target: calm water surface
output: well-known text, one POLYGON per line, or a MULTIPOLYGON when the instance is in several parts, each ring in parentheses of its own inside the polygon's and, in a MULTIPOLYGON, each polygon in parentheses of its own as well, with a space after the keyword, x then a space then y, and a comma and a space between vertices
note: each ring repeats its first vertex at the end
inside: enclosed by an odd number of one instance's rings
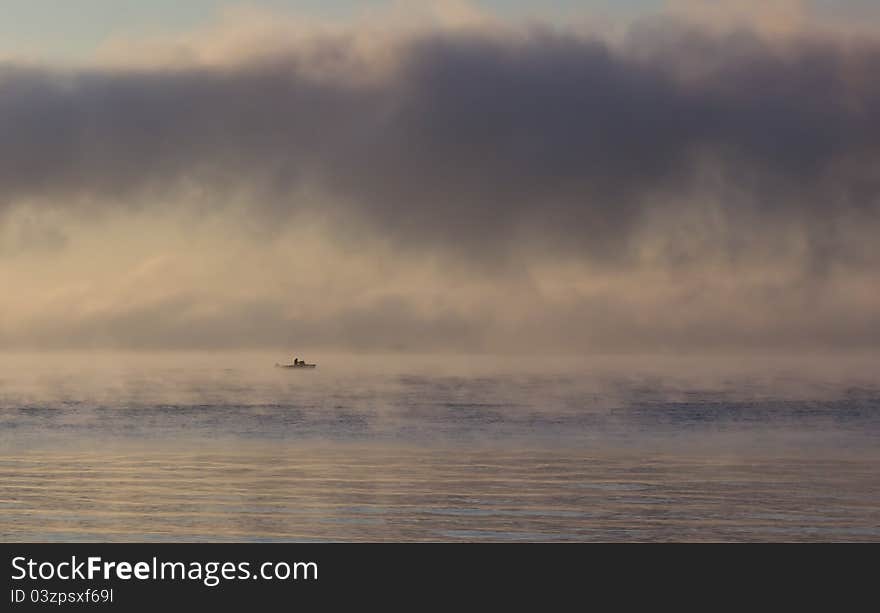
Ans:
POLYGON ((807 360, 633 359, 553 360, 313 357, 321 363, 315 372, 289 372, 271 367, 282 356, 207 355, 4 356, 0 362, 0 541, 342 540, 540 540, 880 540, 880 388, 876 361, 865 359, 807 360))

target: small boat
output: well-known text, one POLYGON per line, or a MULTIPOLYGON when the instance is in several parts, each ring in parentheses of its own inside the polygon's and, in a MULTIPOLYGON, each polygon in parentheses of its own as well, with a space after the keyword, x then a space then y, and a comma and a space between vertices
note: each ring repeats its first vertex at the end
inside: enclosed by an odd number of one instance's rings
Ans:
POLYGON ((315 369, 317 365, 312 363, 313 364, 309 364, 304 362, 298 362, 294 364, 282 364, 276 363, 275 367, 279 368, 294 369, 315 369))

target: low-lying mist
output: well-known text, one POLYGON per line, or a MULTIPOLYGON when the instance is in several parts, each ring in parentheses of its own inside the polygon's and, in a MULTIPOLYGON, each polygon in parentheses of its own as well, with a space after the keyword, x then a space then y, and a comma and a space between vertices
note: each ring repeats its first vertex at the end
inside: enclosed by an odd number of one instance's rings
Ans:
POLYGON ((770 452, 805 446, 860 449, 871 443, 880 428, 880 394, 876 361, 851 358, 730 358, 596 357, 591 359, 429 355, 346 355, 305 352, 298 355, 319 364, 315 371, 290 371, 273 366, 291 358, 279 353, 63 353, 0 356, 0 437, 8 449, 34 447, 76 448, 141 446, 284 445, 522 446, 621 449, 666 447, 684 452, 711 448, 731 454, 748 447, 770 452))

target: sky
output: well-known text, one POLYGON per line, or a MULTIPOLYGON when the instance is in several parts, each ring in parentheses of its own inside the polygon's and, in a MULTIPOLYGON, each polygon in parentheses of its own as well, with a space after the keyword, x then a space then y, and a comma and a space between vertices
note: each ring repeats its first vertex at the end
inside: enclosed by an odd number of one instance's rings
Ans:
MULTIPOLYGON (((226 0, 153 0, 146 2, 139 0, 1 0, 0 9, 0 36, 3 40, 2 49, 8 53, 23 50, 40 56, 88 58, 106 39, 120 35, 183 32, 201 25, 228 7, 245 6, 256 7, 281 13, 306 14, 330 19, 345 18, 386 7, 389 3, 383 0, 350 0, 330 2, 315 0, 263 0, 259 2, 237 3, 226 0)), ((528 12, 530 3, 520 1, 504 2, 489 2, 479 4, 508 14, 528 12)), ((555 13, 571 11, 578 3, 567 0, 549 4, 547 9, 555 13)), ((601 0, 592 4, 607 11, 611 3, 601 0)), ((649 4, 651 0, 634 0, 632 4, 649 4)))
POLYGON ((0 0, 0 350, 314 348, 318 350, 533 353, 684 352, 865 352, 880 346, 880 80, 880 11, 868 2, 747 1, 513 2, 177 2, 0 0))
MULTIPOLYGON (((180 33, 199 27, 229 8, 250 7, 287 15, 307 15, 330 19, 347 19, 385 10, 391 6, 413 11, 429 3, 416 0, 267 0, 240 2, 225 0, 151 0, 147 2, 140 0, 0 0, 0 55, 14 55, 65 60, 90 58, 109 39, 121 36, 180 33)), ((525 0, 480 0, 470 3, 475 8, 508 18, 528 18, 556 22, 601 16, 605 18, 618 17, 632 18, 655 13, 683 4, 661 0, 547 0, 540 2, 525 0)), ((782 5, 803 7, 823 18, 846 16, 853 20, 876 20, 877 12, 874 0, 813 0, 809 2, 775 2, 782 5)), ((707 0, 706 5, 758 4, 707 0)))

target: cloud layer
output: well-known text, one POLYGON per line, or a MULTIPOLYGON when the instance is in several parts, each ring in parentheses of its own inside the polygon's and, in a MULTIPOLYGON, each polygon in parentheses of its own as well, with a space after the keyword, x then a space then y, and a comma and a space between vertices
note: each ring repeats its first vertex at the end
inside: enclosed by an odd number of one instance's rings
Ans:
MULTIPOLYGON (((224 62, 67 70, 19 65, 0 66, 0 215, 6 220, 9 251, 47 240, 80 257, 62 229, 22 225, 22 214, 95 219, 75 232, 99 233, 102 216, 130 216, 141 229, 151 227, 142 215, 185 216, 190 229, 206 216, 234 218, 225 231, 238 232, 253 224, 252 250, 264 249, 270 228, 274 240, 318 222, 326 242, 356 245, 364 257, 386 248, 400 269, 432 257, 435 274, 416 289, 393 288, 382 298, 334 297, 333 319, 302 321, 279 312, 267 319, 265 310, 289 300, 282 291, 267 292, 254 307, 231 302, 204 336, 215 337, 224 328, 242 343, 273 334, 254 330, 251 322, 270 319, 315 343, 370 345, 374 337, 405 339, 386 344, 433 346, 454 336, 491 348, 511 330, 491 324, 494 310, 509 315, 509 326, 537 325, 547 345, 662 346, 757 344, 775 329, 769 343, 873 346, 877 341, 877 236, 880 207, 880 43, 813 33, 774 38, 745 29, 724 32, 657 18, 634 27, 623 41, 612 42, 544 26, 516 29, 484 25, 404 33, 365 48, 354 32, 308 37, 279 51, 230 58, 224 62), (437 312, 423 305, 464 285, 470 294, 437 312), (534 307, 512 309, 503 297, 512 292, 534 307), (809 303, 818 307, 811 316, 784 314, 809 303), (684 322, 675 317, 683 303, 692 305, 684 322)), ((70 336, 72 344, 88 343, 106 323, 110 338, 149 337, 151 341, 122 340, 122 344, 164 345, 181 335, 163 327, 163 315, 91 321, 70 336)), ((8 313, 7 337, 22 329, 8 313)), ((207 344, 195 331, 190 345, 207 344)), ((40 258, 66 256, 42 249, 40 258)), ((210 248, 222 250, 222 233, 210 248)))

